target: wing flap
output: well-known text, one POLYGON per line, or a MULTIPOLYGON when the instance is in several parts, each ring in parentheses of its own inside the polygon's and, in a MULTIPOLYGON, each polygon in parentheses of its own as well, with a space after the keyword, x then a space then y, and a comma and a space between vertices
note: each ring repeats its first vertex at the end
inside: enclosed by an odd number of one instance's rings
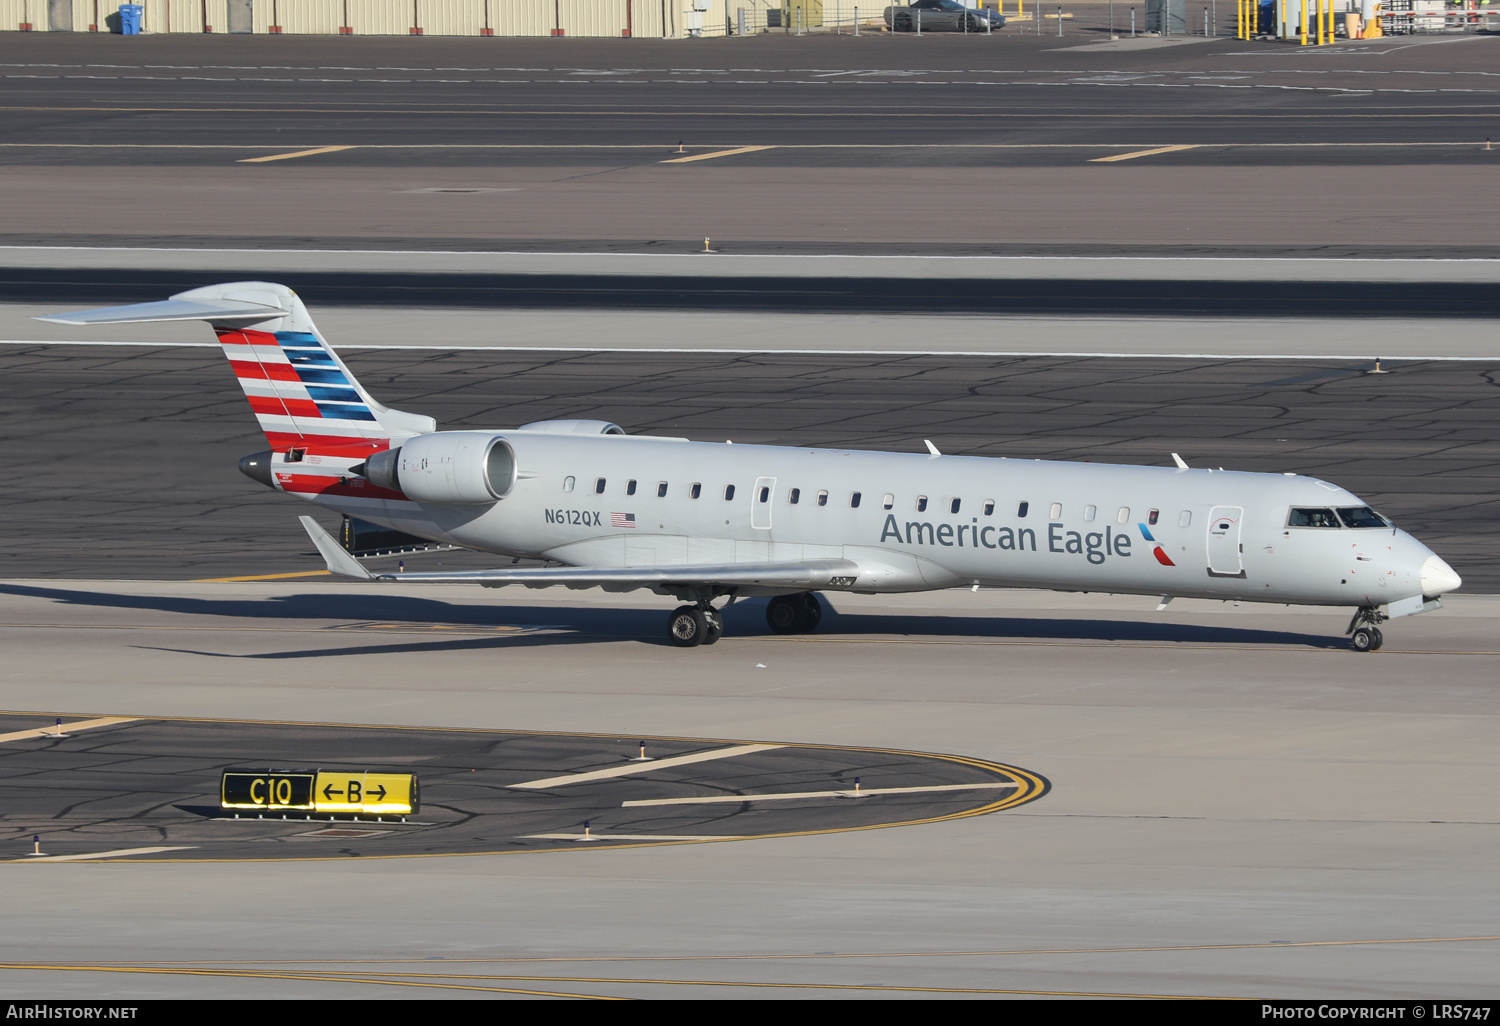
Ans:
POLYGON ((377 575, 378 580, 435 583, 473 583, 488 587, 501 587, 515 583, 534 588, 560 585, 575 589, 603 586, 646 586, 697 585, 754 586, 811 589, 852 586, 859 574, 859 564, 843 559, 815 559, 781 563, 692 565, 617 568, 581 567, 535 568, 392 574, 377 575))
POLYGON ((685 565, 623 568, 575 567, 533 568, 389 574, 372 574, 309 516, 298 517, 329 569, 334 574, 368 580, 426 583, 470 583, 492 588, 518 584, 531 588, 562 586, 577 590, 598 587, 639 587, 689 585, 753 586, 802 589, 851 588, 861 572, 858 563, 844 559, 817 559, 772 563, 752 563, 685 565))

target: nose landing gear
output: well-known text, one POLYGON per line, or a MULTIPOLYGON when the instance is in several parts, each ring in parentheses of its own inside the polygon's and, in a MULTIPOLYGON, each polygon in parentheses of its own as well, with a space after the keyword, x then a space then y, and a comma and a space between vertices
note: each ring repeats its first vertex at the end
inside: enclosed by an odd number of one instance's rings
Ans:
POLYGON ((1383 635, 1378 626, 1386 617, 1380 613, 1378 607, 1361 607, 1354 615, 1346 631, 1350 636, 1351 649, 1358 652, 1377 651, 1383 644, 1383 635))

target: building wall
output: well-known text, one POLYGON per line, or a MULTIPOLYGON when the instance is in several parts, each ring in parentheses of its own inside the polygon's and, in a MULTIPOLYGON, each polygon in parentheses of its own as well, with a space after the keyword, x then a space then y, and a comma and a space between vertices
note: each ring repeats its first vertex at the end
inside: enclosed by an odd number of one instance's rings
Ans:
MULTIPOLYGON (((681 37, 692 0, 400 0, 253 0, 253 32, 262 35, 278 24, 283 34, 336 34, 347 24, 358 35, 409 35, 418 26, 424 35, 479 35, 487 23, 495 36, 551 36, 557 28, 567 36, 621 37, 629 26, 633 36, 645 38, 681 37)), ((228 30, 227 0, 139 0, 145 8, 144 29, 148 33, 202 33, 205 20, 215 34, 228 30)), ((50 31, 49 0, 0 0, 0 31, 17 31, 23 22, 30 22, 33 31, 50 31)), ((71 24, 58 29, 88 32, 90 23, 107 32, 121 0, 72 0, 71 24)), ((723 34, 723 13, 705 17, 709 32, 723 34)), ((729 0, 734 6, 763 7, 767 0, 729 0)))

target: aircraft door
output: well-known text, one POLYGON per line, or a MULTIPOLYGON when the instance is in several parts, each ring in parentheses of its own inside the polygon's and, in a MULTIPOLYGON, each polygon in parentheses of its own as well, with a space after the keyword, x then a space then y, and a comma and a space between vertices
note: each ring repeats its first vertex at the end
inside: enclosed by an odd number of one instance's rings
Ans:
POLYGON ((1219 577, 1244 577, 1241 537, 1243 507, 1220 506, 1212 508, 1208 526, 1207 554, 1209 575, 1219 577))
POLYGON ((768 530, 772 528, 772 508, 776 479, 772 477, 760 477, 756 481, 752 494, 751 526, 755 529, 768 530))

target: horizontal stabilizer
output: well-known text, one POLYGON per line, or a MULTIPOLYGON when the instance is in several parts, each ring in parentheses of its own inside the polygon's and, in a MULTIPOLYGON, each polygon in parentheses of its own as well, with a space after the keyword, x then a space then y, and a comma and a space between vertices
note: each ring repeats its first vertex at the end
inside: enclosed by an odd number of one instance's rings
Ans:
POLYGON ((77 325, 201 320, 216 321, 260 321, 288 315, 288 310, 251 302, 224 299, 204 300, 168 299, 170 300, 55 314, 34 318, 43 321, 77 325))
POLYGON ((310 516, 300 516, 299 520, 324 559, 330 573, 362 579, 371 579, 372 575, 310 516))

